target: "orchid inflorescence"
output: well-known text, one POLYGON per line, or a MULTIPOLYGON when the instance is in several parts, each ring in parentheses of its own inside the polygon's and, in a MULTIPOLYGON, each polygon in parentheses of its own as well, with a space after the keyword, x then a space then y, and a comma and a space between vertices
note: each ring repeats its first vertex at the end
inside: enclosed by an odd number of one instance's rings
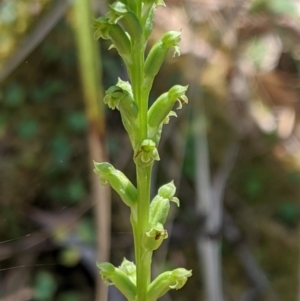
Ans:
POLYGON ((120 0, 110 5, 106 15, 95 20, 94 25, 96 39, 101 38, 112 41, 111 48, 115 48, 124 61, 131 83, 119 79, 115 86, 110 87, 105 94, 104 101, 110 108, 119 110, 124 127, 128 134, 133 150, 133 159, 136 166, 137 180, 136 186, 120 171, 116 169, 108 162, 95 163, 95 171, 99 176, 102 184, 109 184, 119 195, 123 201, 131 210, 130 220, 133 228, 135 255, 136 264, 124 259, 120 266, 116 267, 108 262, 98 263, 101 275, 105 282, 116 286, 129 301, 155 301, 171 289, 180 289, 191 275, 191 271, 181 268, 163 273, 151 281, 151 264, 153 251, 157 249, 168 236, 167 231, 164 227, 170 207, 170 202, 174 202, 179 207, 179 200, 175 196, 176 188, 173 181, 160 187, 156 195, 150 203, 150 184, 153 162, 160 160, 159 154, 157 149, 161 136, 163 125, 169 123, 170 117, 178 115, 172 110, 175 103, 179 102, 177 110, 189 102, 186 96, 187 86, 175 85, 169 91, 164 93, 148 108, 148 100, 153 81, 160 69, 170 49, 174 49, 173 56, 180 55, 179 43, 182 31, 169 31, 156 43, 152 46, 145 59, 145 52, 148 38, 152 30, 155 10, 157 5, 165 5, 162 0, 120 0))

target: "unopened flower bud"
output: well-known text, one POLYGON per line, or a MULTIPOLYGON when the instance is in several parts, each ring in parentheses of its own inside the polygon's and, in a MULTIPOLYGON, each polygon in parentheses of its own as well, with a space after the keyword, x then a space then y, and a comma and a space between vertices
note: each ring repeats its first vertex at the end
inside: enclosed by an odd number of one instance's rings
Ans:
POLYGON ((129 261, 125 258, 124 258, 122 262, 120 267, 119 267, 129 278, 135 285, 136 283, 136 267, 134 263, 129 261))
POLYGON ((174 116, 174 113, 171 111, 176 101, 179 101, 179 105, 178 109, 181 109, 183 102, 184 104, 188 103, 188 98, 184 95, 188 88, 188 86, 175 85, 169 91, 164 93, 160 96, 158 98, 152 105, 149 110, 147 114, 148 124, 148 137, 152 139, 157 136, 158 129, 159 129, 161 124, 168 121, 169 116, 174 116))
POLYGON ((186 104, 188 103, 188 99, 185 93, 187 91, 188 87, 188 84, 187 86, 175 85, 170 89, 168 93, 168 97, 171 99, 174 99, 178 101, 179 103, 179 105, 177 109, 181 109, 182 108, 182 104, 186 104))
POLYGON ((184 286, 188 278, 192 275, 192 271, 191 270, 187 270, 183 268, 178 268, 174 270, 162 273, 155 279, 151 283, 148 288, 148 295, 149 301, 155 301, 162 296, 167 293, 170 289, 174 289, 178 290, 184 286))
POLYGON ((176 188, 174 184, 174 181, 172 181, 162 186, 158 189, 158 195, 164 198, 168 199, 172 199, 176 192, 176 188))
POLYGON ((149 212, 149 224, 152 225, 159 223, 164 224, 166 221, 169 212, 170 206, 170 201, 171 201, 175 202, 179 207, 179 200, 177 197, 173 197, 176 191, 176 187, 174 185, 173 181, 171 181, 171 182, 162 186, 158 191, 158 193, 151 202, 149 212))
POLYGON ((157 74, 166 58, 169 49, 174 47, 174 51, 173 56, 180 55, 180 52, 178 44, 180 41, 180 37, 181 31, 171 31, 166 33, 165 33, 161 40, 154 44, 150 50, 145 62, 144 73, 145 71, 145 78, 147 82, 152 84, 154 78, 157 74))
POLYGON ((119 195, 123 201, 126 205, 131 207, 136 204, 137 196, 137 190, 135 186, 131 182, 122 172, 114 168, 111 164, 106 162, 100 163, 94 162, 95 170, 94 168, 95 173, 101 176, 101 178, 108 182, 111 186, 119 195))
POLYGON ((111 263, 105 262, 103 263, 97 263, 98 268, 100 269, 100 273, 102 277, 106 284, 112 284, 116 286, 116 288, 120 290, 120 291, 128 300, 133 301, 135 300, 136 290, 136 286, 123 271, 119 268, 114 267, 111 263))

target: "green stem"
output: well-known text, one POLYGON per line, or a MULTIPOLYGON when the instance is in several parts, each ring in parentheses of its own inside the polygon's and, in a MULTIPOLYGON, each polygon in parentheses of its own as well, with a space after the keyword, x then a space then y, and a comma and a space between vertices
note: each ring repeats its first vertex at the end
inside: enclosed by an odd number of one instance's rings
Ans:
POLYGON ((135 240, 136 244, 136 255, 137 277, 137 301, 148 301, 147 290, 150 283, 151 273, 151 258, 152 252, 146 251, 142 246, 142 242, 144 234, 147 230, 149 214, 150 194, 151 174, 152 168, 152 164, 146 167, 137 165, 137 179, 138 197, 137 220, 136 228, 135 230, 136 236, 135 240))
MULTIPOLYGON (((143 237, 147 229, 148 225, 150 198, 150 191, 152 164, 148 166, 140 165, 141 164, 137 159, 136 166, 138 199, 136 217, 132 219, 135 247, 135 253, 137 272, 137 296, 136 301, 148 301, 147 290, 150 283, 151 273, 151 262, 152 252, 146 251, 142 246, 143 237)), ((147 138, 147 122, 148 98, 143 97, 144 75, 144 39, 142 39, 133 43, 133 65, 131 73, 132 75, 132 85, 134 98, 139 108, 138 119, 139 123, 138 148, 143 140, 147 138)))
POLYGON ((138 122, 139 120, 139 143, 140 143, 147 138, 147 118, 148 104, 148 100, 143 97, 144 73, 144 40, 143 39, 133 44, 133 52, 134 53, 133 57, 132 78, 132 85, 134 97, 139 109, 138 122))

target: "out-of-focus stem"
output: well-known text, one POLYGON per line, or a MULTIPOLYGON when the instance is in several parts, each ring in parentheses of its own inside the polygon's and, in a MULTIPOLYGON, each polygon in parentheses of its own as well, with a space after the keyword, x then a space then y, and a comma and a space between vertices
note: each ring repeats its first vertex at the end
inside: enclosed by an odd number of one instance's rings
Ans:
POLYGON ((101 63, 99 57, 99 50, 96 42, 93 37, 92 27, 93 17, 90 0, 81 0, 83 1, 76 0, 74 3, 74 11, 76 20, 75 29, 75 33, 78 51, 80 72, 83 89, 85 107, 88 120, 91 123, 96 127, 99 134, 103 135, 104 131, 104 107, 102 103, 102 99, 103 91, 101 87, 101 78, 100 74, 101 68, 101 63))
MULTIPOLYGON (((103 92, 101 86, 101 78, 100 73, 101 67, 99 57, 99 51, 95 40, 94 40, 91 26, 93 17, 92 13, 90 0, 76 0, 74 3, 75 24, 74 31, 76 38, 79 60, 80 72, 83 90, 86 114, 88 122, 88 143, 91 166, 91 192, 97 229, 97 260, 102 262, 109 260, 110 240, 110 192, 108 186, 101 186, 98 177, 93 171, 92 164, 93 160, 100 162, 106 161, 106 152, 104 146, 104 135, 105 131, 104 122, 104 111, 102 101, 103 92)), ((107 301, 107 288, 99 277, 97 283, 96 301, 107 301)))

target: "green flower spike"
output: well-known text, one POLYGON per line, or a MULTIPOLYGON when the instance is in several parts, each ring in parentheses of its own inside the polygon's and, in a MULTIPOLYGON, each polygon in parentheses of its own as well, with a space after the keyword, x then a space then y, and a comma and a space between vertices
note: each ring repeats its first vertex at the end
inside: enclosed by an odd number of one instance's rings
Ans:
POLYGON ((116 48, 125 63, 130 82, 126 82, 119 79, 118 83, 107 90, 103 101, 112 109, 119 109, 123 124, 129 136, 134 154, 134 161, 136 169, 136 177, 137 189, 121 171, 117 170, 109 163, 95 163, 95 171, 100 177, 100 181, 104 184, 109 183, 120 196, 124 203, 129 206, 131 211, 130 220, 133 230, 135 264, 125 259, 120 266, 116 267, 109 263, 98 264, 102 276, 106 283, 115 285, 125 296, 128 301, 156 301, 171 289, 179 289, 185 284, 192 272, 181 268, 163 273, 151 282, 151 265, 153 253, 169 235, 164 227, 170 208, 170 202, 175 202, 179 207, 179 200, 175 196, 176 190, 173 181, 159 188, 157 195, 150 201, 152 167, 155 160, 160 160, 158 146, 164 124, 168 124, 171 117, 176 115, 173 108, 176 102, 179 102, 178 110, 189 101, 186 96, 187 86, 176 85, 167 92, 163 94, 149 107, 149 95, 154 80, 168 54, 169 50, 173 52, 173 56, 180 55, 179 43, 181 39, 181 31, 170 31, 164 34, 161 39, 150 48, 149 52, 145 54, 147 43, 153 27, 155 10, 157 5, 165 5, 163 0, 114 0, 109 5, 109 10, 105 17, 98 18, 94 23, 96 39, 101 38, 110 40, 112 44, 111 48, 116 48))
POLYGON ((127 206, 132 207, 136 205, 137 197, 137 190, 135 186, 131 182, 122 172, 114 168, 111 164, 106 162, 98 163, 94 162, 95 169, 94 170, 95 173, 101 176, 101 183, 104 184, 108 182, 111 186, 119 195, 123 201, 127 206))
POLYGON ((129 301, 133 301, 135 300, 136 292, 136 285, 135 285, 121 268, 117 268, 110 263, 106 262, 102 263, 97 263, 98 268, 100 269, 100 273, 103 279, 107 285, 115 285, 129 301))
POLYGON ((149 301, 155 301, 162 296, 167 293, 170 289, 174 289, 178 290, 184 286, 188 278, 188 277, 192 276, 192 272, 191 270, 187 270, 183 268, 178 268, 174 270, 162 273, 149 285, 148 290, 149 301))
POLYGON ((177 114, 171 111, 176 101, 180 102, 179 103, 178 109, 182 109, 182 104, 187 104, 188 100, 185 94, 189 86, 174 85, 169 91, 162 94, 152 105, 149 110, 147 114, 148 124, 148 137, 153 139, 157 144, 161 136, 157 133, 162 130, 160 128, 162 123, 168 123, 170 116, 174 116, 177 114))
POLYGON ((109 4, 110 11, 107 13, 106 18, 107 18, 109 23, 114 24, 115 24, 120 21, 120 22, 123 27, 128 33, 132 39, 140 39, 142 32, 141 26, 136 16, 129 8, 126 4, 119 1, 117 1, 110 5, 109 4))
POLYGON ((156 146, 155 142, 150 139, 144 139, 142 143, 140 148, 137 153, 136 152, 135 158, 140 158, 141 162, 142 162, 147 165, 153 162, 153 160, 159 161, 160 160, 158 152, 156 146))

